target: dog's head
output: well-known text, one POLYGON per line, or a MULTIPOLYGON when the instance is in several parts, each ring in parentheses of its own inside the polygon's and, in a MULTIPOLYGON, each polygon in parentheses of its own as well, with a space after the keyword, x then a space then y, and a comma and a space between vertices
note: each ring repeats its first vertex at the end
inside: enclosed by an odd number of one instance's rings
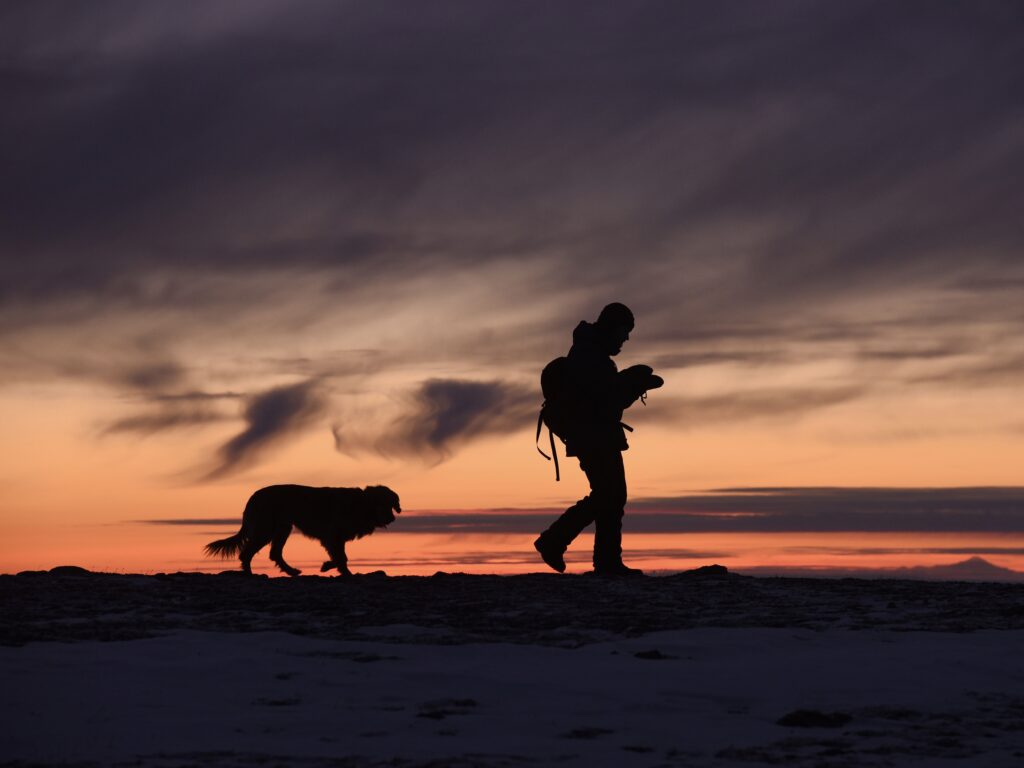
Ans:
POLYGON ((372 516, 375 527, 384 527, 395 521, 395 513, 401 513, 399 497, 395 492, 386 486, 367 486, 364 491, 369 501, 368 508, 372 516))

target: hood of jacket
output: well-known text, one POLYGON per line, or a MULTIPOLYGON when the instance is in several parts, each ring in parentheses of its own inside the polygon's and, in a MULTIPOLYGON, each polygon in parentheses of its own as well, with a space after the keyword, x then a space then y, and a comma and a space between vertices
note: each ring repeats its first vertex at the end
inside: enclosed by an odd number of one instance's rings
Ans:
POLYGON ((596 325, 587 321, 581 321, 576 327, 573 332, 573 345, 577 345, 587 347, 593 347, 603 353, 601 334, 596 325))

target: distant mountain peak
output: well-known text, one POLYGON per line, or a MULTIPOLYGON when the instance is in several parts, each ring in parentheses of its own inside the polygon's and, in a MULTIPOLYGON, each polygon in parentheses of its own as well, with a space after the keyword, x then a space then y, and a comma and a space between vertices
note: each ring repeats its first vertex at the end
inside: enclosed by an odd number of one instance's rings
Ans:
POLYGON ((932 578, 978 580, 1019 580, 1024 576, 1022 572, 996 565, 980 556, 976 555, 955 563, 932 566, 919 566, 896 569, 901 572, 927 576, 932 578))
POLYGON ((959 562, 931 565, 868 569, 846 568, 821 568, 765 566, 739 569, 740 573, 750 575, 831 578, 862 578, 909 579, 939 581, 1012 582, 1024 582, 1024 571, 1015 570, 994 564, 982 557, 975 555, 959 562))

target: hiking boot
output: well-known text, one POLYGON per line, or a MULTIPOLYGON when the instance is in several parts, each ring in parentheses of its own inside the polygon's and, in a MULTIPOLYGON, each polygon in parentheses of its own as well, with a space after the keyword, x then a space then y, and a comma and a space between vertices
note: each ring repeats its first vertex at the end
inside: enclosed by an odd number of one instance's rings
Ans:
POLYGON ((629 567, 620 561, 617 563, 595 565, 593 573, 600 576, 644 576, 643 571, 639 569, 629 567))
POLYGON ((544 562, 551 568, 560 573, 565 572, 566 566, 563 557, 566 548, 540 535, 533 544, 535 548, 541 556, 544 562))

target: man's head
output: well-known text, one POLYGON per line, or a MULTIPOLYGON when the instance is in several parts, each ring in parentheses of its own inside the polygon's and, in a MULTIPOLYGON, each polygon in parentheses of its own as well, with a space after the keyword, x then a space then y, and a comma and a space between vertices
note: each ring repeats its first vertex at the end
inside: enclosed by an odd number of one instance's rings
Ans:
POLYGON ((617 302, 609 304, 603 308, 595 324, 600 336, 605 351, 612 356, 617 355, 621 350, 623 343, 627 340, 634 326, 634 316, 630 309, 623 304, 617 302))

